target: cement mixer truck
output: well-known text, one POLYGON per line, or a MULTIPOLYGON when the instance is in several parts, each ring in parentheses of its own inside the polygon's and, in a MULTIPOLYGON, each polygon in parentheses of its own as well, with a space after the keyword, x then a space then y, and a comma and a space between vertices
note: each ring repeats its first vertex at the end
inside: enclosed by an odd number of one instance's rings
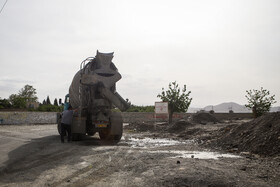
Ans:
MULTIPOLYGON (((72 127, 72 140, 79 140, 82 134, 83 135, 93 136, 97 131, 101 140, 118 141, 121 139, 123 131, 123 120, 120 112, 113 112, 112 109, 117 108, 121 111, 125 111, 130 107, 129 103, 122 98, 116 91, 116 82, 121 79, 121 75, 112 61, 113 57, 113 53, 100 53, 98 50, 95 57, 90 57, 84 60, 80 65, 80 69, 74 77, 69 90, 69 94, 65 95, 64 110, 67 110, 69 105, 77 111, 73 118, 72 127)), ((60 133, 60 120, 58 120, 58 132, 60 133)))

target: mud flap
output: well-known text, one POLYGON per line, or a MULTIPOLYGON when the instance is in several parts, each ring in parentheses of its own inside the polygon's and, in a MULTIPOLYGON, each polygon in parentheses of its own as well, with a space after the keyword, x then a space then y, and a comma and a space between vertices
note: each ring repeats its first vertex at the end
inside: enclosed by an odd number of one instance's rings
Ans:
POLYGON ((122 113, 112 113, 111 117, 110 118, 110 125, 111 123, 110 134, 113 135, 118 135, 122 136, 123 130, 123 120, 121 114, 122 113))
POLYGON ((104 129, 104 130, 99 132, 99 135, 102 140, 109 140, 116 141, 120 141, 121 137, 122 137, 123 129, 123 122, 122 118, 121 113, 112 113, 110 117, 110 128, 108 129, 104 129))

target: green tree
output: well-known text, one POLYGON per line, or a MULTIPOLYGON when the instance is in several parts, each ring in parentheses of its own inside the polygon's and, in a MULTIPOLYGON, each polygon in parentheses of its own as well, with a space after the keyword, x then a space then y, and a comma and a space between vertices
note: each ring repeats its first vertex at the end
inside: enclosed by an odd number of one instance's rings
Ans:
POLYGON ((63 110, 63 106, 48 105, 40 105, 38 109, 37 110, 37 111, 46 112, 62 112, 63 110))
POLYGON ((57 98, 55 98, 54 103, 55 106, 58 106, 58 103, 57 98))
POLYGON ((157 95, 163 102, 168 102, 169 118, 169 123, 173 122, 172 121, 172 117, 174 112, 187 112, 189 105, 191 104, 192 98, 189 97, 191 92, 186 90, 186 85, 184 85, 182 92, 181 94, 181 90, 176 82, 176 81, 169 83, 169 90, 165 91, 163 87, 162 89, 162 93, 157 95))
POLYGON ((1 99, 0 97, 0 109, 3 108, 10 108, 11 106, 11 102, 10 104, 9 100, 5 99, 1 99))
POLYGON ((13 108, 26 108, 26 102, 25 98, 22 97, 16 94, 11 94, 9 97, 9 101, 11 104, 13 108))
POLYGON ((35 88, 33 88, 33 86, 27 84, 21 89, 20 89, 18 94, 11 94, 9 97, 9 101, 11 104, 13 108, 26 108, 27 103, 30 102, 36 102, 38 101, 38 97, 36 95, 37 93, 35 88))
POLYGON ((20 90, 18 95, 22 98, 24 98, 26 102, 37 102, 38 100, 37 93, 35 88, 33 88, 33 86, 26 84, 28 85, 26 85, 20 90))
POLYGON ((275 95, 270 96, 270 92, 262 87, 261 88, 260 90, 254 90, 256 89, 250 90, 246 90, 247 95, 244 96, 248 99, 248 104, 244 105, 248 108, 252 109, 253 114, 256 119, 258 117, 269 111, 272 104, 276 103, 275 99, 275 95))
POLYGON ((130 105, 130 108, 125 112, 154 112, 155 109, 154 106, 141 106, 133 105, 134 104, 130 105))
POLYGON ((46 104, 49 105, 51 105, 51 103, 48 95, 47 97, 46 104))

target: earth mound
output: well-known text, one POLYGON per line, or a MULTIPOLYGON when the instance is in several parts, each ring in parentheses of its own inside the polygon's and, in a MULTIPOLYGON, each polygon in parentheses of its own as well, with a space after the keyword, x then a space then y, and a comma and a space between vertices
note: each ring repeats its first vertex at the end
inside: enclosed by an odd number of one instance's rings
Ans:
POLYGON ((193 125, 189 122, 182 120, 180 120, 176 122, 171 124, 171 126, 169 126, 166 130, 167 132, 172 133, 178 133, 182 132, 186 130, 186 127, 192 126, 193 125))
POLYGON ((210 122, 215 123, 219 122, 219 120, 215 117, 212 115, 208 113, 197 113, 192 116, 192 121, 197 122, 195 123, 206 124, 210 122))
POLYGON ((141 132, 154 131, 155 129, 154 125, 152 123, 148 123, 142 122, 143 123, 137 122, 131 122, 133 123, 128 123, 130 124, 124 127, 125 128, 130 130, 134 130, 138 132, 141 132))
POLYGON ((280 155, 280 112, 275 113, 269 113, 253 120, 249 122, 241 124, 227 133, 217 140, 216 144, 221 147, 228 149, 234 149, 245 152, 249 152, 265 156, 269 156, 280 155))
POLYGON ((123 128, 130 130, 133 130, 137 132, 153 132, 157 131, 157 132, 176 133, 180 133, 186 130, 186 128, 192 126, 193 124, 184 120, 180 120, 175 122, 174 122, 169 125, 167 122, 161 123, 157 123, 155 126, 155 123, 139 122, 133 122, 123 128))

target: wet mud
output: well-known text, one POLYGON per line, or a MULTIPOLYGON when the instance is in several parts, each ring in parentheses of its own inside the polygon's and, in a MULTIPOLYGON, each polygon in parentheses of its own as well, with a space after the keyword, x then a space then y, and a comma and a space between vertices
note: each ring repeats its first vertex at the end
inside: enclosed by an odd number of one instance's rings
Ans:
MULTIPOLYGON (((243 151, 232 151, 211 144, 219 140, 224 129, 228 128, 233 129, 248 121, 233 121, 201 124, 186 121, 186 126, 181 130, 176 130, 176 124, 170 125, 166 123, 146 124, 145 128, 137 127, 137 124, 129 124, 125 126, 123 137, 118 144, 101 141, 96 134, 94 137, 85 137, 80 141, 60 144, 60 138, 56 131, 56 125, 22 126, 0 126, 1 151, 0 162, 0 186, 280 186, 280 159, 277 155, 265 157, 254 153, 243 151)), ((183 120, 177 128, 182 129, 183 120)))

